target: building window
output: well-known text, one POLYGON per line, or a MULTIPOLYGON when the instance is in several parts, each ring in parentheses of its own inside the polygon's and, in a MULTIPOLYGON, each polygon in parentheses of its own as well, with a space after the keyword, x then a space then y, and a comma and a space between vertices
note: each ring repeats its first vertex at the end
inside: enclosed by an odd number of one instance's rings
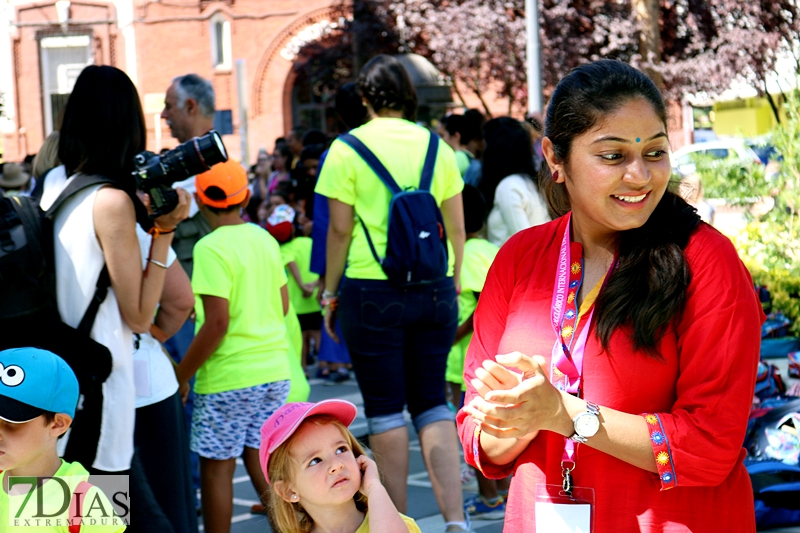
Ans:
POLYGON ((223 17, 219 12, 211 18, 211 39, 212 65, 218 69, 230 69, 232 64, 231 57, 231 39, 230 22, 223 17))
POLYGON ((91 46, 91 39, 89 35, 72 35, 68 36, 45 37, 40 40, 40 49, 43 103, 44 107, 45 131, 46 135, 55 129, 60 129, 60 123, 66 103, 76 81, 83 68, 93 62, 91 46))

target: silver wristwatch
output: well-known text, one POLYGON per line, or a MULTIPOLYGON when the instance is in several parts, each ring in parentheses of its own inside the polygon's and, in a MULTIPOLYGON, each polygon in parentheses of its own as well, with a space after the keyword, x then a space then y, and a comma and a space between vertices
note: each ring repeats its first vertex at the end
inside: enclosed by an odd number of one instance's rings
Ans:
POLYGON ((574 434, 569 439, 578 443, 586 443, 588 439, 596 434, 600 427, 599 413, 600 414, 599 406, 589 401, 586 401, 587 409, 585 412, 579 414, 573 418, 574 430, 574 434))

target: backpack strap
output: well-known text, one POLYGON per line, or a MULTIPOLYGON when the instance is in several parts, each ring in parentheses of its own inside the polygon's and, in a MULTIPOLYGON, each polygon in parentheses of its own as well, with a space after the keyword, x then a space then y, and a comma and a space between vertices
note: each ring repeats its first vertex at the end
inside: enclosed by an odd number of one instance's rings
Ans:
POLYGON ((77 173, 68 179, 68 184, 45 213, 45 218, 52 219, 57 211, 65 201, 80 191, 88 187, 99 184, 109 184, 116 185, 115 181, 104 176, 96 175, 89 175, 81 173, 77 173))
MULTIPOLYGON (((44 214, 45 218, 52 221, 57 211, 66 200, 87 187, 99 184, 107 184, 116 185, 115 181, 104 176, 79 173, 71 177, 68 184, 44 214)), ((100 306, 107 296, 108 289, 111 285, 107 265, 104 265, 96 283, 96 289, 88 307, 78 326, 77 330, 89 336, 100 306)))
POLYGON ((69 511, 69 533, 80 533, 81 527, 80 523, 75 524, 73 522, 82 518, 83 516, 83 503, 86 495, 93 486, 86 481, 82 481, 77 486, 73 494, 77 495, 77 499, 73 498, 73 502, 70 504, 69 511))
POLYGON ((380 161, 373 152, 368 149, 358 138, 348 133, 339 136, 339 139, 349 145, 370 167, 393 195, 399 194, 402 190, 398 185, 384 165, 380 161))
POLYGON ((41 240, 41 211, 39 211, 37 205, 32 199, 18 196, 13 196, 8 199, 15 209, 24 229, 27 241, 33 255, 33 264, 43 264, 44 256, 41 240))
POLYGON ((419 189, 421 190, 430 191, 433 175, 435 165, 438 152, 439 142, 439 137, 432 131, 430 131, 430 139, 422 171, 419 189))

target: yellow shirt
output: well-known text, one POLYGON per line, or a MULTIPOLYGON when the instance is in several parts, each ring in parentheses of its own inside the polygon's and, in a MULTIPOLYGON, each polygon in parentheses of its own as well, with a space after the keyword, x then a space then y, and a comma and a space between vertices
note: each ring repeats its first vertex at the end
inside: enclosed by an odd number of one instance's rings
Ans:
MULTIPOLYGON (((489 270, 499 250, 497 246, 484 239, 472 238, 465 241, 464 254, 461 276, 461 292, 458 298, 459 312, 458 324, 463 324, 475 311, 478 301, 476 294, 482 291, 489 270)), ((472 337, 471 332, 453 346, 448 356, 445 381, 462 384, 462 390, 466 390, 463 381, 464 360, 472 337)))
POLYGON ((252 223, 220 227, 198 241, 194 249, 194 265, 192 286, 196 299, 196 332, 203 326, 205 316, 201 295, 207 295, 227 299, 229 306, 229 323, 227 332, 217 349, 198 371, 194 390, 200 394, 210 394, 246 388, 290 378, 290 368, 287 356, 288 344, 280 289, 287 281, 278 242, 266 231, 252 223))
POLYGON ((280 246, 283 264, 287 266, 288 290, 290 299, 297 315, 321 312, 317 297, 317 288, 310 297, 305 297, 302 289, 292 274, 288 270, 288 263, 293 262, 297 265, 303 284, 316 283, 319 278, 317 274, 312 273, 310 269, 312 244, 312 239, 304 236, 298 236, 280 246))
MULTIPOLYGON (((422 533, 419 527, 413 519, 402 514, 400 515, 408 528, 409 533, 422 533)), ((367 512, 365 516, 364 520, 355 533, 369 533, 369 513, 367 512)))
MULTIPOLYGON (((366 225, 379 257, 384 257, 387 240, 389 206, 392 194, 362 158, 355 153, 353 149, 342 141, 336 139, 331 146, 317 183, 316 192, 355 207, 356 214, 366 225)), ((429 131, 407 120, 396 118, 377 118, 350 132, 365 144, 383 164, 401 188, 418 188, 429 139, 429 131)), ((463 188, 463 181, 459 173, 454 152, 447 144, 440 140, 431 188, 431 192, 438 205, 460 193, 463 188)), ((386 276, 370 251, 361 223, 356 221, 348 254, 346 275, 351 278, 387 280, 386 276)), ((454 260, 452 249, 448 242, 450 267, 448 275, 452 275, 454 260)))
MULTIPOLYGON (((42 485, 43 495, 43 515, 57 515, 49 518, 36 518, 38 494, 26 492, 10 496, 2 488, 5 484, 5 472, 0 475, 0 531, 7 533, 68 533, 70 513, 66 510, 60 514, 56 513, 64 504, 64 490, 57 480, 49 480, 42 485), (9 514, 13 515, 9 523, 9 514)), ((107 496, 98 487, 91 487, 83 497, 81 533, 120 533, 126 530, 125 522, 116 514, 107 496)), ((70 498, 74 498, 73 494, 81 482, 88 479, 89 474, 79 462, 69 463, 63 461, 55 476, 65 482, 70 490, 70 498)), ((26 487, 20 484, 21 488, 33 490, 30 486, 26 487)))

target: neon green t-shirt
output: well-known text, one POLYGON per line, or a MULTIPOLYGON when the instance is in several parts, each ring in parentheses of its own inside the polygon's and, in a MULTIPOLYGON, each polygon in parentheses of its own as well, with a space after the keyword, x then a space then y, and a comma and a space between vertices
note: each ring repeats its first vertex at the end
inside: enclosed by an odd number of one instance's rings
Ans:
MULTIPOLYGON (((461 276, 461 292, 458 299, 459 307, 459 325, 463 324, 474 312, 477 306, 477 300, 476 293, 480 293, 483 289, 489 269, 500 248, 484 239, 474 238, 465 241, 464 254, 461 276)), ((463 390, 465 390, 463 379, 464 360, 472 337, 470 333, 453 346, 448 356, 446 375, 446 381, 461 384, 463 390)))
MULTIPOLYGON (((419 527, 413 519, 402 514, 400 515, 408 529, 409 533, 422 533, 419 527)), ((355 533, 369 533, 369 513, 367 512, 362 523, 356 531, 355 533)))
POLYGON ((287 353, 287 358, 289 362, 291 374, 290 383, 290 392, 286 402, 306 402, 310 394, 310 386, 305 375, 302 365, 302 359, 303 337, 299 320, 290 301, 288 313, 285 317, 285 321, 289 346, 287 353))
MULTIPOLYGON (((330 148, 317 183, 316 192, 355 207, 356 214, 366 225, 379 257, 384 257, 386 248, 389 208, 392 194, 367 164, 353 149, 342 141, 336 139, 330 148)), ((429 139, 429 131, 407 120, 396 118, 377 118, 350 132, 365 144, 383 164, 401 188, 418 188, 429 139)), ((445 142, 440 140, 431 188, 431 192, 438 205, 460 193, 463 188, 463 182, 457 167, 454 152, 445 142)), ((370 251, 361 223, 356 221, 348 254, 346 274, 349 278, 387 280, 386 276, 370 251)), ((450 266, 448 275, 452 275, 454 263, 452 248, 448 242, 450 266)))
POLYGON ((290 299, 298 315, 319 312, 320 308, 317 298, 317 288, 310 297, 304 297, 302 289, 288 269, 288 264, 293 261, 297 266, 303 283, 316 283, 320 276, 310 271, 312 241, 311 237, 298 236, 280 246, 283 263, 287 268, 286 273, 288 280, 288 290, 290 299))
POLYGON ((280 290, 287 282, 278 243, 267 231, 251 223, 220 227, 198 241, 193 251, 194 263, 192 286, 196 301, 196 331, 201 330, 205 317, 201 294, 227 299, 229 303, 229 326, 226 334, 216 351, 198 370, 194 390, 202 395, 246 388, 291 378, 287 355, 288 345, 280 290))
MULTIPOLYGON (((5 484, 5 473, 0 471, 0 531, 7 533, 68 533, 70 514, 68 510, 56 516, 47 518, 36 518, 38 493, 34 492, 28 496, 32 489, 30 485, 18 485, 24 491, 19 494, 9 495, 3 488, 5 484), (9 523, 9 513, 14 516, 9 523)), ((84 494, 81 509, 81 533, 119 533, 126 530, 125 522, 116 513, 106 494, 96 487, 92 487, 84 494)), ((68 463, 64 460, 54 476, 65 482, 69 490, 68 497, 74 501, 74 494, 80 483, 88 480, 89 474, 79 462, 68 463)), ((42 485, 43 495, 43 515, 56 514, 64 505, 64 487, 55 480, 49 480, 42 485)), ((12 492, 17 487, 13 485, 12 492)))
POLYGON ((455 153, 458 169, 462 177, 470 166, 472 160, 467 152, 463 150, 457 150, 455 153))

